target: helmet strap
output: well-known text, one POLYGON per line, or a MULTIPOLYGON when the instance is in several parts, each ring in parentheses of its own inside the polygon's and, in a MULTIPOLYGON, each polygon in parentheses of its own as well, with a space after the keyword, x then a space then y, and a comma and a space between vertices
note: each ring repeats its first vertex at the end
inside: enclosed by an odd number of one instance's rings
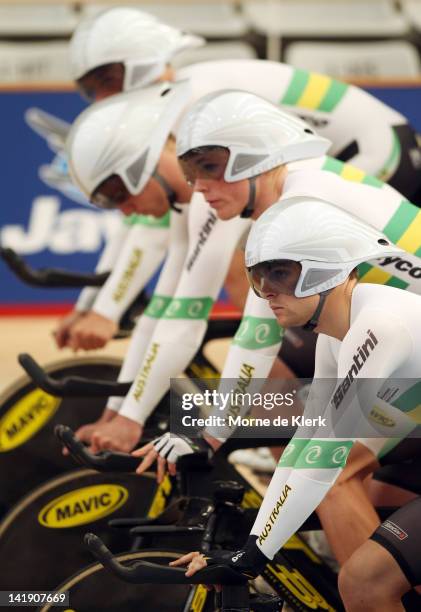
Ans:
POLYGON ((245 207, 240 215, 241 218, 250 218, 254 211, 255 204, 256 188, 256 177, 252 177, 248 179, 249 181, 249 195, 247 203, 245 207))
POLYGON ((156 169, 152 175, 154 179, 158 182, 165 192, 171 209, 178 213, 182 212, 180 208, 175 205, 176 199, 176 193, 174 190, 169 184, 163 177, 163 176, 159 174, 156 169))
POLYGON ((302 329, 312 331, 317 327, 321 313, 325 303, 327 297, 331 291, 331 289, 324 291, 319 294, 319 302, 317 307, 310 320, 306 324, 302 326, 302 329))

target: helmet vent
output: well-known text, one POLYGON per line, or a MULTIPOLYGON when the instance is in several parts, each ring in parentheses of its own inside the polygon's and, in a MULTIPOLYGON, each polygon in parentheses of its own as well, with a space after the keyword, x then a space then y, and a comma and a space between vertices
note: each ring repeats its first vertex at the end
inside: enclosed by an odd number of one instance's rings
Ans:
POLYGON ((241 153, 236 156, 232 169, 232 175, 234 176, 258 164, 265 159, 269 157, 267 154, 241 154, 241 153))
POLYGON ((335 269, 331 270, 323 269, 317 269, 313 268, 308 270, 303 280, 301 289, 303 292, 307 291, 320 284, 325 283, 331 279, 332 279, 342 271, 341 269, 335 269))
POLYGON ((126 174, 133 187, 137 187, 141 180, 146 162, 147 157, 149 150, 148 149, 126 169, 126 174))
POLYGON ((166 88, 163 92, 160 93, 161 97, 163 97, 168 94, 171 90, 170 88, 166 88))
POLYGON ((386 240, 382 238, 378 240, 378 244, 382 245, 383 246, 388 246, 389 244, 390 243, 386 240))
POLYGON ((130 84, 131 87, 134 87, 138 83, 144 79, 145 75, 150 71, 151 67, 150 65, 145 66, 141 65, 143 66, 137 66, 133 67, 131 75, 130 84))
POLYGON ((305 133, 312 134, 313 136, 314 132, 311 129, 307 128, 305 128, 304 131, 305 133))

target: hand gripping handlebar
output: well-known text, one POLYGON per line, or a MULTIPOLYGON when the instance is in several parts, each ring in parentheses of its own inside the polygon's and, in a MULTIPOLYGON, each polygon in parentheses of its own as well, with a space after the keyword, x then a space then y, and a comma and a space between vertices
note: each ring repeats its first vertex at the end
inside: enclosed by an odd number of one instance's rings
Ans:
POLYGON ((243 585, 248 581, 245 577, 225 565, 216 565, 204 568, 192 576, 187 578, 185 575, 185 569, 181 568, 173 568, 147 562, 141 561, 129 566, 125 566, 115 558, 99 537, 92 533, 87 533, 84 538, 85 545, 103 566, 122 579, 128 582, 139 584, 152 584, 156 583, 167 584, 211 584, 234 585, 243 585))
POLYGON ((127 472, 131 472, 135 471, 141 461, 132 455, 124 453, 105 450, 95 454, 91 453, 83 443, 75 437, 74 432, 68 427, 64 425, 57 425, 55 428, 55 433, 64 446, 68 449, 71 455, 76 461, 85 466, 100 471, 127 472))

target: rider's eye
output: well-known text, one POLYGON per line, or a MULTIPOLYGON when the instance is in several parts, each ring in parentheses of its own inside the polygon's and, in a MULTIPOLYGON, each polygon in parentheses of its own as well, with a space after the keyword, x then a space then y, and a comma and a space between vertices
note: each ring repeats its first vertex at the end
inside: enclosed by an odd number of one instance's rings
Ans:
POLYGON ((273 282, 284 280, 288 275, 287 271, 286 271, 282 269, 275 269, 270 272, 269 279, 273 282))
POLYGON ((203 165, 203 168, 206 172, 214 174, 217 169, 218 169, 218 165, 216 164, 211 163, 207 163, 203 165))

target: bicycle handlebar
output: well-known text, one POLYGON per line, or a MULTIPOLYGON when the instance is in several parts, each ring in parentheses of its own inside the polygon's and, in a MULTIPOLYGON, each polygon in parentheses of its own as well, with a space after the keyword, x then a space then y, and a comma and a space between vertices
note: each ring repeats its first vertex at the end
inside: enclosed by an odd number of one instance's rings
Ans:
POLYGON ((68 427, 64 425, 57 425, 55 428, 55 434, 62 443, 69 451, 71 455, 76 461, 85 466, 100 471, 129 472, 135 471, 139 464, 140 460, 132 455, 124 453, 105 450, 95 454, 89 451, 87 447, 79 440, 75 436, 73 431, 68 427))
POLYGON ((193 584, 245 585, 246 579, 235 571, 224 565, 218 565, 207 567, 188 578, 185 575, 185 569, 168 567, 143 561, 141 561, 129 566, 124 565, 114 558, 111 552, 105 545, 99 537, 92 533, 87 533, 84 537, 85 544, 90 551, 103 566, 125 581, 138 584, 184 584, 188 585, 193 584))
POLYGON ((39 287, 48 288, 78 288, 87 286, 100 287, 104 284, 109 275, 109 271, 97 274, 73 272, 57 268, 43 268, 36 270, 29 266, 22 257, 17 254, 13 249, 9 248, 0 247, 0 256, 12 272, 20 279, 27 284, 39 287))
POLYGON ((102 380, 89 379, 78 376, 71 376, 65 377, 59 380, 55 379, 46 373, 42 367, 28 354, 22 353, 18 355, 18 360, 21 366, 35 383, 46 392, 53 395, 61 397, 76 397, 81 396, 90 397, 113 396, 125 396, 128 392, 131 386, 132 382, 117 382, 102 380))

